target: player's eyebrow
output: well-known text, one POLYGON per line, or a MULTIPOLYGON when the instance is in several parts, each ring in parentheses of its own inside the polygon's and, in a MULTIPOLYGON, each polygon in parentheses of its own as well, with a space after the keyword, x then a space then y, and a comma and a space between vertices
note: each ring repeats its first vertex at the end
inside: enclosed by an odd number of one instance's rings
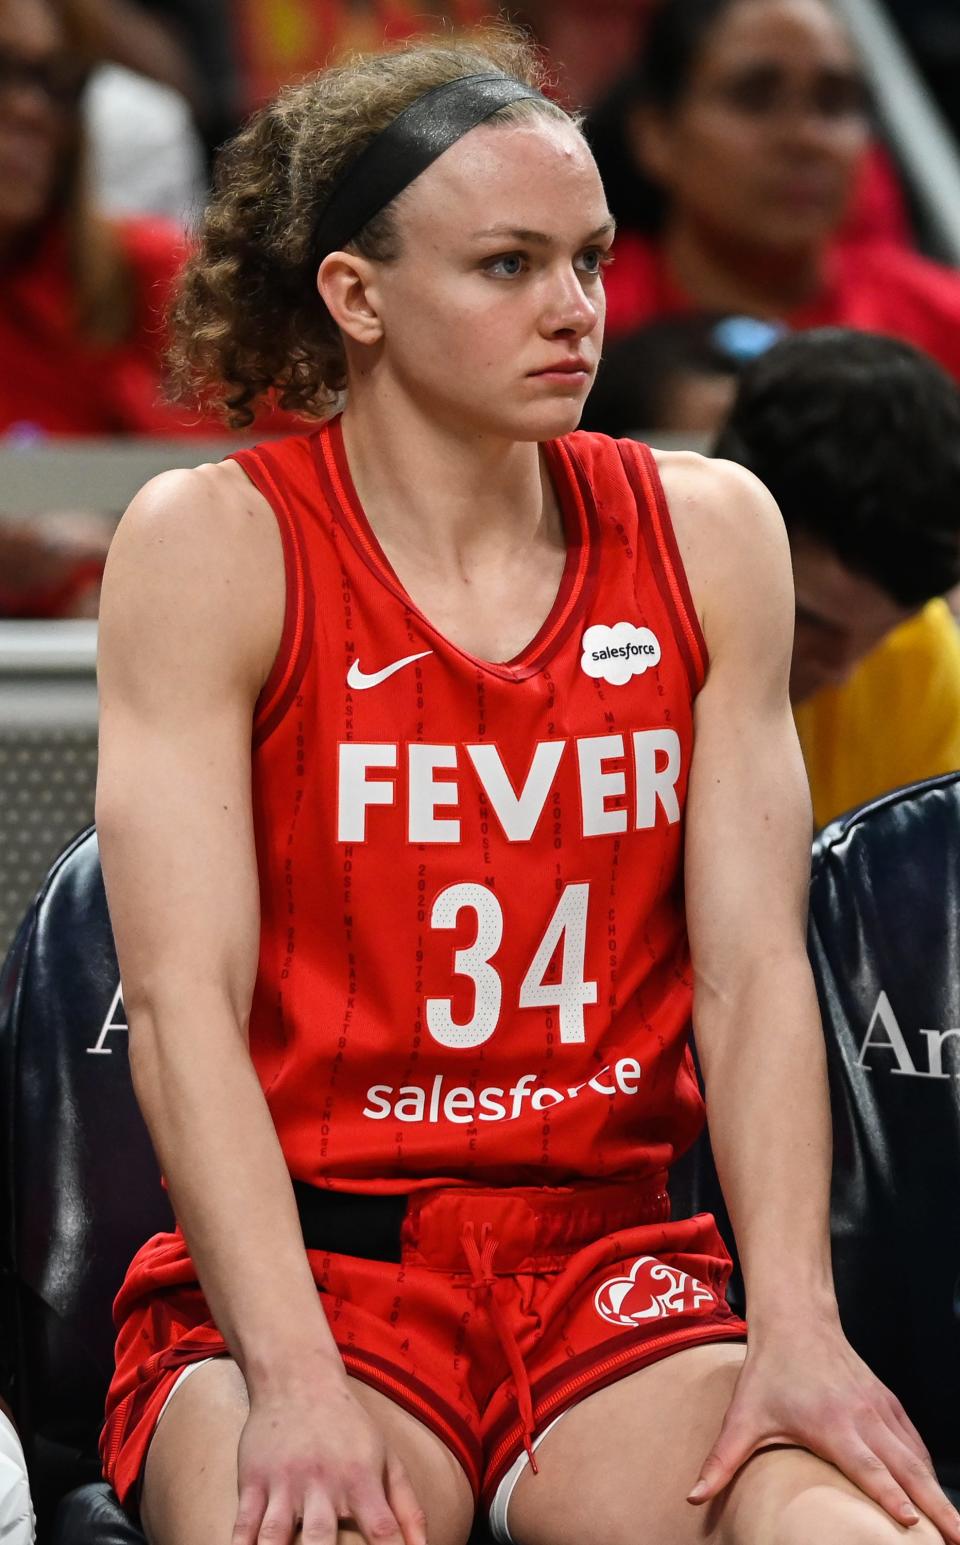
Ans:
MULTIPOLYGON (((503 224, 471 233, 472 239, 504 238, 531 245, 546 246, 554 245, 554 238, 544 233, 528 229, 503 224)), ((616 221, 611 217, 583 239, 582 245, 587 245, 608 235, 612 235, 616 227, 616 221)))

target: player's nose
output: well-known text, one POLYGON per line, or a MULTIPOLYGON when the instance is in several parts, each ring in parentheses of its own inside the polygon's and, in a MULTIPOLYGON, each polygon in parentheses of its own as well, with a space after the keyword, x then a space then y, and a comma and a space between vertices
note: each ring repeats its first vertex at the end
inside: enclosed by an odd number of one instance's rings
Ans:
POLYGON ((546 336, 565 335, 580 338, 587 336, 597 325, 601 312, 600 304, 586 292, 580 276, 571 267, 552 277, 542 315, 542 328, 546 336))

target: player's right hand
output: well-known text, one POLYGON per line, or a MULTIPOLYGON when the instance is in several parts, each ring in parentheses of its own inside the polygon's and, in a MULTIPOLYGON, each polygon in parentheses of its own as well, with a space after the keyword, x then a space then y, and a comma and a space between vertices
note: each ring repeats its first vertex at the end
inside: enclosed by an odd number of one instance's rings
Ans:
POLYGON ((336 1545, 339 1521, 348 1519, 367 1545, 426 1545, 425 1518, 402 1463, 390 1450, 382 1433, 352 1392, 346 1378, 337 1376, 327 1382, 251 1395, 251 1407, 238 1447, 238 1512, 230 1545, 291 1545, 296 1540, 305 1545, 336 1545))

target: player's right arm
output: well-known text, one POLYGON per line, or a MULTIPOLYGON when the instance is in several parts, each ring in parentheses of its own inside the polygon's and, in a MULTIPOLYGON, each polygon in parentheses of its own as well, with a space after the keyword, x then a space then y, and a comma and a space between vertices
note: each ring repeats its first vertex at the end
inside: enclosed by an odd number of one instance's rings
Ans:
POLYGON ((274 516, 234 463, 156 478, 137 496, 117 530, 104 577, 99 642, 100 728, 97 822, 104 874, 122 978, 135 1088, 214 1319, 246 1379, 252 1409, 240 1446, 240 1501, 234 1545, 253 1545, 262 1527, 278 1545, 293 1539, 298 1517, 310 1522, 309 1537, 336 1537, 336 1517, 353 1516, 364 1539, 383 1545, 418 1545, 425 1539, 410 1485, 352 1392, 310 1273, 286 1164, 249 1054, 246 1036, 259 950, 259 892, 251 804, 251 728, 254 705, 278 647, 283 618, 285 573, 274 516))

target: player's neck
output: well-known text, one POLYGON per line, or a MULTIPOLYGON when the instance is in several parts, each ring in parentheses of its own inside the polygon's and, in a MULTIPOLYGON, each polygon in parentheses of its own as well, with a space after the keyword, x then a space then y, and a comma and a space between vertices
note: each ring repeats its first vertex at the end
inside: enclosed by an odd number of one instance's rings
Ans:
POLYGON ((382 402, 371 392, 349 402, 343 418, 344 440, 351 471, 367 519, 382 544, 422 558, 434 571, 455 573, 479 559, 542 544, 553 546, 562 535, 562 521, 535 442, 519 442, 456 431, 434 423, 403 401, 382 402))

